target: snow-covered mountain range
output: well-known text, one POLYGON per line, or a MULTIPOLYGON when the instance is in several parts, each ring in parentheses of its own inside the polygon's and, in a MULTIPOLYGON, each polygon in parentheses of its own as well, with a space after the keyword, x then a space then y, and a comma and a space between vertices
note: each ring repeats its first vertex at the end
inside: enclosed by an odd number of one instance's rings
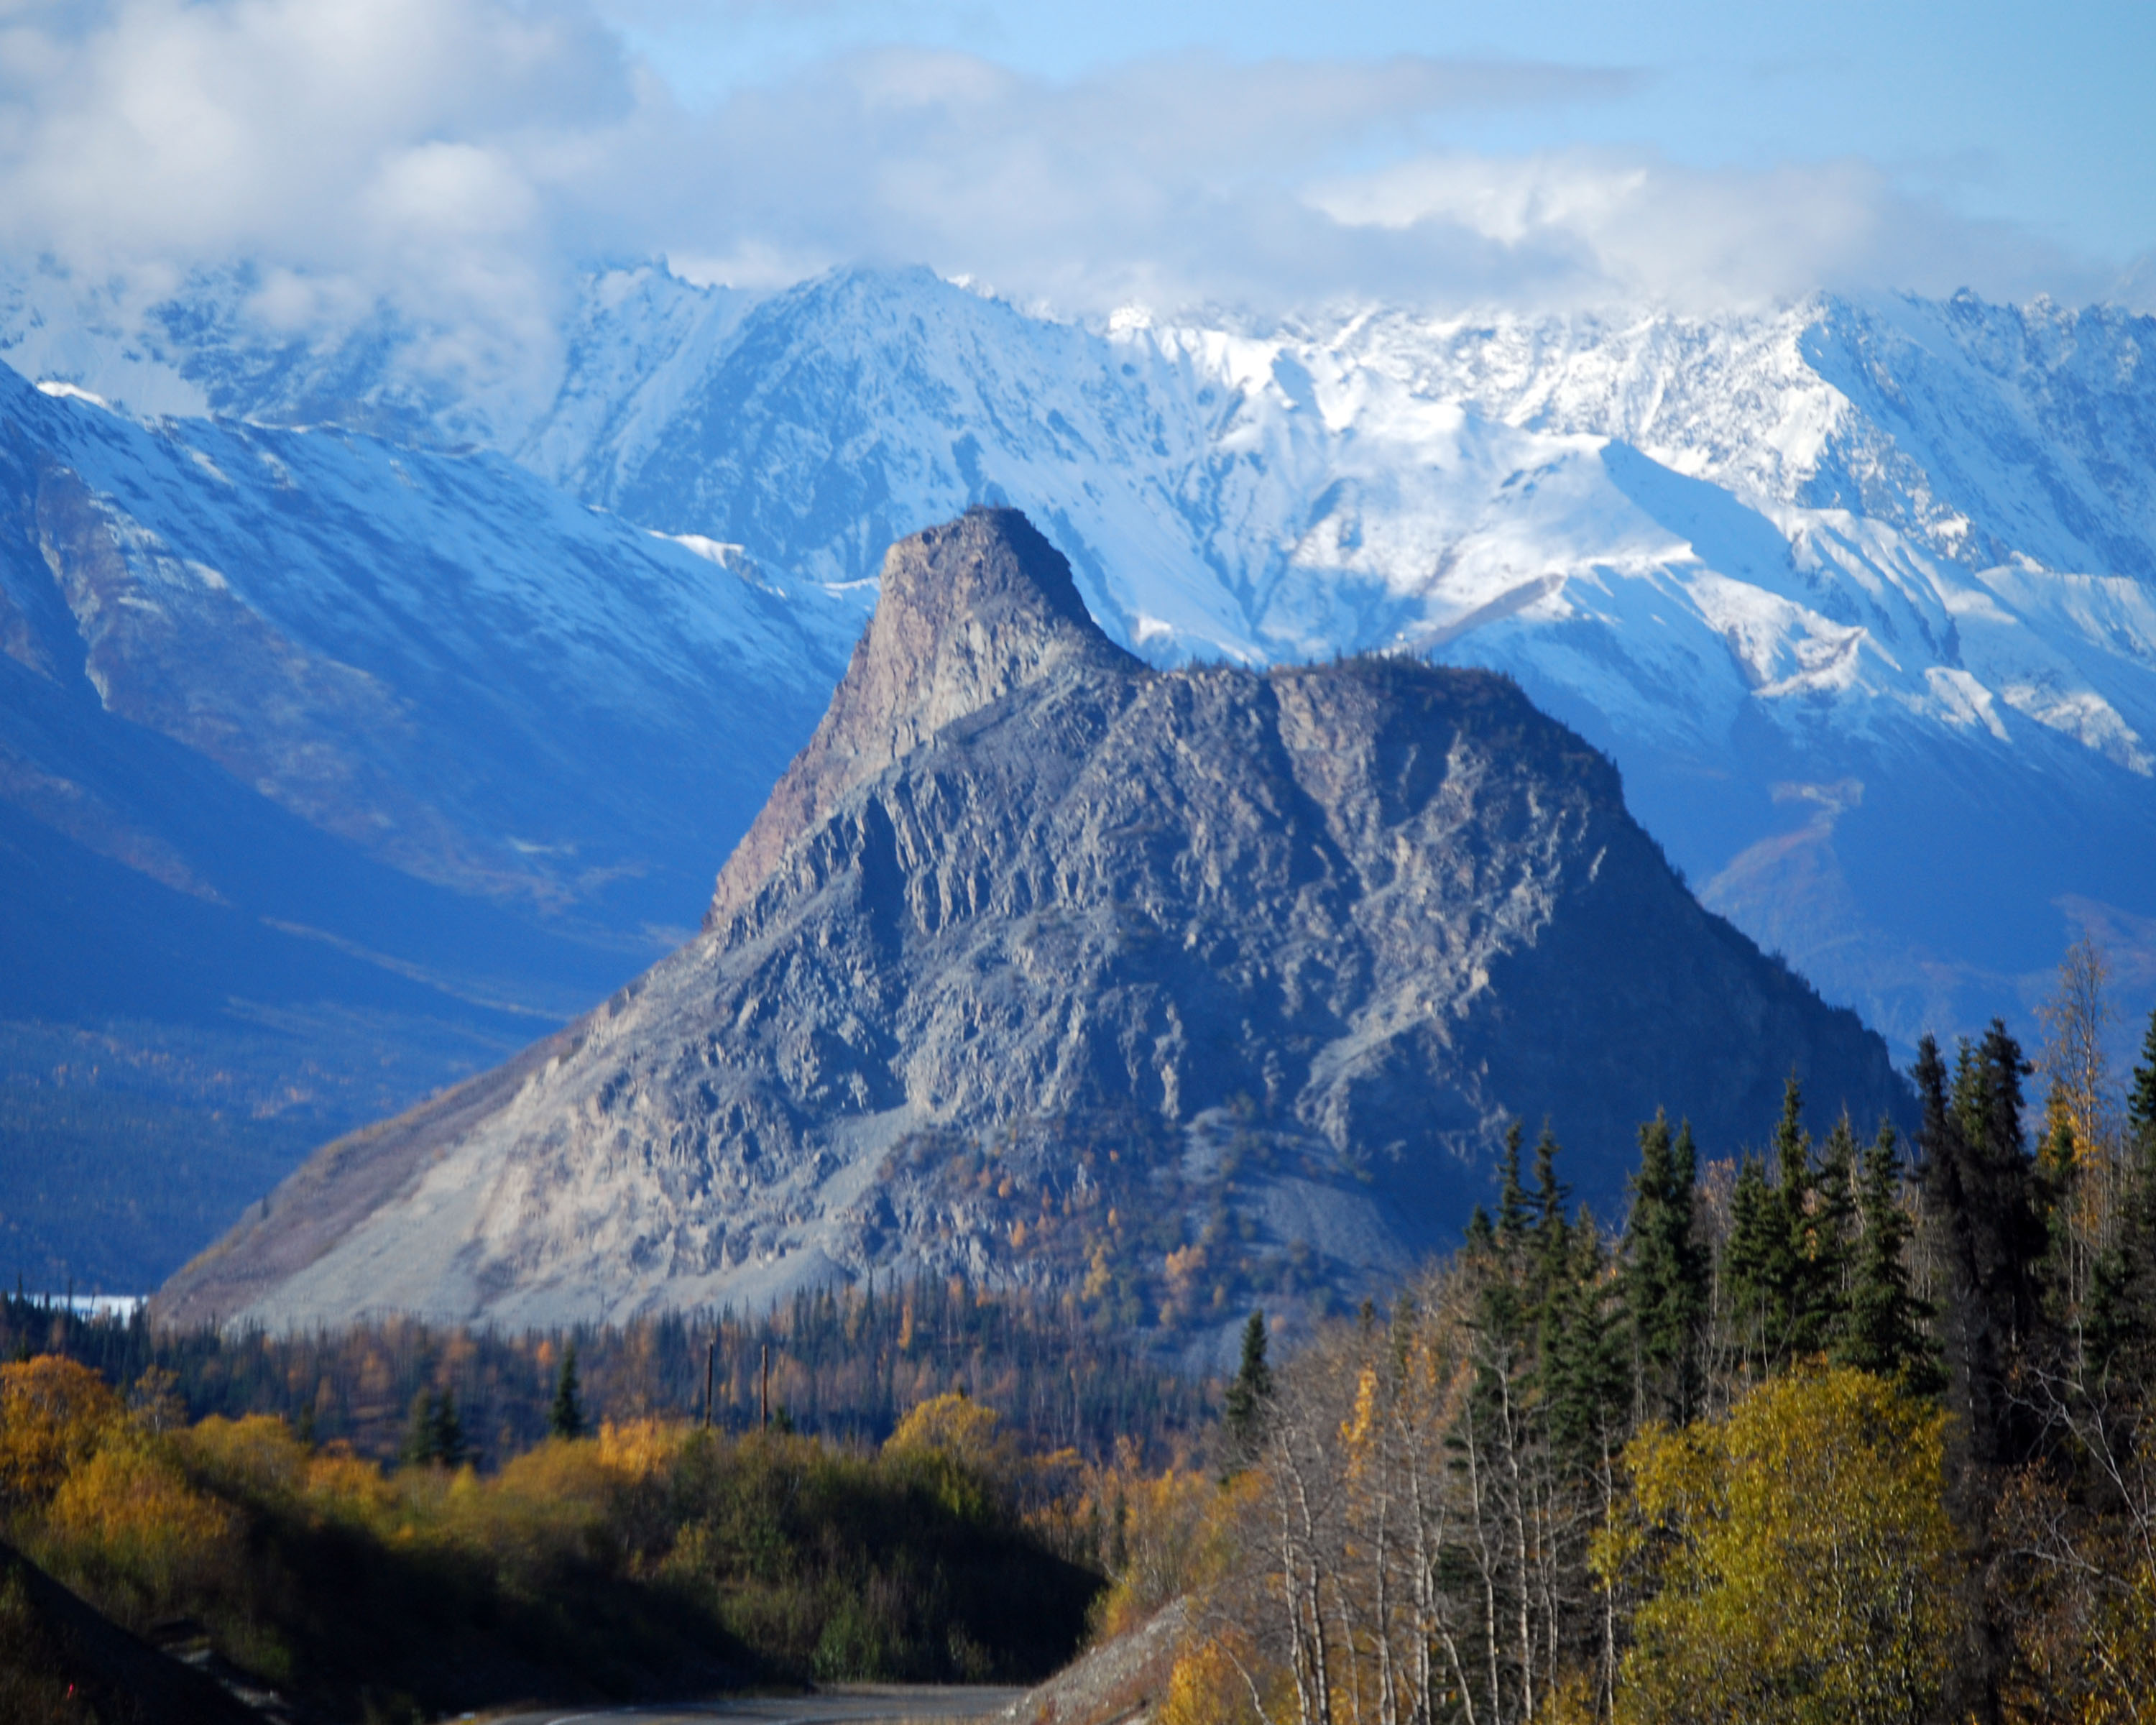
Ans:
POLYGON ((287 766, 267 772, 205 716, 254 677, 188 649, 187 719, 146 721, 373 860, 451 891, 622 932, 693 916, 708 875, 830 691, 891 540, 980 500, 1020 506, 1071 558, 1087 603, 1112 636, 1154 660, 1281 661, 1376 649, 1502 669, 1620 762, 1630 805, 1703 896, 1900 1045, 2029 1004, 2074 932, 2104 939, 2130 1004, 2156 993, 2156 323, 2107 310, 1819 296, 1772 313, 1446 317, 1382 306, 1332 311, 1271 328, 1124 312, 1099 328, 1054 321, 920 271, 843 271, 759 300, 639 266, 594 272, 550 352, 511 376, 464 370, 434 333, 384 315, 329 339, 280 332, 242 270, 149 301, 28 269, 0 288, 0 351, 25 378, 110 403, 12 393, 8 412, 80 474, 89 506, 175 547, 160 567, 212 568, 268 629, 407 701, 401 731, 357 703, 280 736, 287 766), (648 891, 597 885, 617 858, 603 835, 650 830, 648 891), (301 735, 355 788, 341 814, 311 802, 301 735))
MULTIPOLYGON (((407 448, 338 428, 278 429, 222 418, 135 418, 62 382, 0 372, 0 1244, 24 1271, 111 1277, 90 1196, 47 1203, 77 1177, 136 1212, 169 1196, 214 1228, 259 1188, 223 1193, 213 1151, 166 1161, 146 1201, 122 1165, 142 1149, 139 1118, 62 1168, 51 1135, 85 1116, 60 1092, 114 1086, 216 1120, 285 1114, 327 1136, 497 1060, 621 983, 692 931, 715 867, 814 723, 860 624, 860 594, 778 591, 731 547, 660 537, 585 506, 498 455, 407 448), (57 1244, 25 1219, 47 1209, 85 1237, 57 1244)), ((174 1239, 150 1281, 201 1242, 174 1239)))

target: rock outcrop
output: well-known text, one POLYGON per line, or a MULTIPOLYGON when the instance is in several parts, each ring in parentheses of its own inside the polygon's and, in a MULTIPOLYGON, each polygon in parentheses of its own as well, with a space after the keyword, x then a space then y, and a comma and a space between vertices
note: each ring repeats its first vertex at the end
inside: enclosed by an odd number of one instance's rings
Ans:
POLYGON ((659 1306, 758 1302, 833 1279, 947 1273, 1066 1291, 1087 1307, 1199 1343, 1250 1307, 1353 1298, 1456 1232, 1491 1187, 1496 1145, 1509 1120, 1552 1121, 1575 1189, 1614 1214, 1640 1121, 1661 1106, 1690 1117, 1709 1156, 1763 1138, 1794 1068, 1820 1125, 1844 1105, 1866 1122, 1904 1103, 1883 1042, 1695 901, 1625 809, 1614 768, 1498 675, 1379 658, 1280 670, 1152 670, 1110 643, 1085 613, 1062 557, 1015 511, 978 510, 892 547, 876 615, 823 723, 721 875, 704 933, 599 1009, 506 1069, 321 1154, 159 1297, 164 1317, 310 1324, 389 1310, 514 1324, 624 1317, 659 1306))

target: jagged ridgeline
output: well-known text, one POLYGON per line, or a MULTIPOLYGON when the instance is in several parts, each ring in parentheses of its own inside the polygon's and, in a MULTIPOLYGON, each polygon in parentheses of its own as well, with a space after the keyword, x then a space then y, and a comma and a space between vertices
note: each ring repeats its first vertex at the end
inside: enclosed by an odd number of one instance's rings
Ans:
POLYGON ((1064 558, 1014 511, 978 510, 891 547, 877 611, 820 726, 720 875, 703 934, 593 1013, 485 1077, 321 1152, 159 1296, 164 1318, 309 1326, 383 1312, 515 1326, 620 1319, 661 1307, 757 1306, 808 1285, 930 1274, 1064 1294, 1091 1317, 1204 1343, 1233 1332, 1252 1303, 1304 1309, 1357 1296, 1457 1233, 1491 1186, 1496 1143, 1511 1117, 1551 1118, 1575 1188, 1614 1216, 1639 1122, 1663 1105, 1688 1116, 1711 1154, 1760 1137, 1792 1069, 1822 1115, 1905 1109, 1883 1042, 1695 901, 1625 809, 1614 767, 1502 677, 1384 658, 1270 670, 1152 669, 1112 644, 1087 616, 1064 558))

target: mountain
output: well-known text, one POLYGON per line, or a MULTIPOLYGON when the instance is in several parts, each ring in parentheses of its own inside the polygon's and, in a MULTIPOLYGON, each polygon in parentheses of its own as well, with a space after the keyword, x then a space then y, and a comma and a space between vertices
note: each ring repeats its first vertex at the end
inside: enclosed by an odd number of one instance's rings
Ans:
POLYGON ((83 336, 97 317, 19 300, 0 336, 18 358, 251 418, 329 417, 396 427, 407 440, 484 443, 577 495, 649 527, 737 542, 778 582, 870 582, 889 539, 983 500, 1021 506, 1072 559, 1087 603, 1114 639, 1155 662, 1284 663, 1405 644, 1444 662, 1501 669, 1620 763, 1634 809, 1713 905, 1887 1031, 1905 1054, 1925 1027, 1951 1033, 2030 1004, 2072 933, 2104 938, 2132 1008, 2156 1004, 2156 325, 2113 310, 1819 295, 1772 313, 1445 316, 1363 306, 1259 329, 1122 314, 1099 329, 1050 321, 917 271, 842 271, 757 301, 640 267, 595 272, 542 375, 428 373, 424 334, 382 318, 313 346, 264 336, 244 271, 202 280, 141 316, 131 337, 83 336))
POLYGON ((1763 1137, 1794 1066, 1820 1122, 1845 1105, 1866 1122, 1907 1102, 1882 1041, 1693 901, 1625 808, 1610 763, 1496 675, 1378 657, 1296 669, 1154 668, 1115 644, 1090 618, 1067 561, 1015 511, 979 509, 897 543, 885 561, 878 608, 820 725, 720 875, 704 932, 613 1000, 495 1072, 319 1154, 158 1296, 163 1317, 303 1326, 372 1310, 513 1326, 619 1317, 664 1306, 757 1302, 836 1280, 945 1273, 1041 1286, 1202 1350, 1225 1339, 1258 1293, 1303 1310, 1356 1296, 1456 1230, 1489 1189, 1495 1145, 1508 1118, 1549 1116, 1580 1191, 1615 1214, 1638 1122, 1663 1104, 1686 1112, 1713 1153, 1763 1137))
POLYGON ((290 1120, 274 1175, 321 1137, 482 1069, 604 994, 687 933, 706 895, 711 861, 735 839, 814 722, 863 614, 860 598, 775 586, 730 547, 665 540, 579 504, 499 456, 413 450, 341 429, 289 430, 217 419, 134 418, 59 384, 39 389, 0 369, 0 1245, 27 1273, 137 1286, 162 1275, 262 1189, 261 1157, 249 1149, 237 1189, 219 1162, 265 1117, 290 1120), (85 1086, 132 1094, 125 1130, 140 1131, 145 1106, 172 1132, 150 1199, 124 1142, 105 1142, 83 1117, 85 1086), (167 1189, 175 1164, 197 1161, 194 1179, 167 1189))
MULTIPOLYGON (((614 988, 695 921, 709 876, 821 711, 872 598, 885 545, 977 501, 1021 505, 1072 562, 1083 598, 1111 638, 1152 664, 1288 665, 1377 647, 1502 671, 1620 766, 1630 806, 1711 906, 1880 1029, 1904 1058, 1926 1028, 1951 1037, 2003 1010, 2025 1035, 2063 942, 2084 931, 2104 941, 2128 1025, 2156 999, 2156 435, 2149 321, 2107 310, 1820 295, 1770 313, 1450 316, 1363 305, 1263 326, 1124 313, 1096 327, 1055 321, 916 270, 844 270, 763 297, 695 287, 654 265, 595 270, 552 335, 454 336, 385 307, 326 331, 295 330, 288 283, 241 265, 149 295, 39 265, 0 278, 0 352, 42 394, 0 378, 14 450, 0 715, 0 817, 17 912, 0 925, 0 1249, 59 1279, 128 1230, 97 1222, 61 1251, 28 1218, 80 1195, 13 1153, 124 1089, 126 1127, 80 1127, 80 1163, 129 1204, 125 1144, 215 1128, 165 1166, 226 1169, 184 1212, 238 1205, 305 1139, 404 1106, 614 988), (131 575, 54 577, 38 510, 108 517, 131 575), (38 501, 40 462, 79 476, 89 504, 38 501), (227 584, 194 593, 167 575, 198 563, 227 584)), ((128 1238, 202 1230, 161 1209, 128 1238)))
POLYGON ((885 536, 984 498, 1025 507, 1073 559, 1089 603, 1116 639, 1162 664, 1219 655, 1262 665, 1398 644, 1504 671, 1620 762, 1635 809, 1714 904, 1907 1048, 1927 1026, 1951 1034, 2016 1004, 2078 928, 2103 934, 2143 1007, 2156 1002, 2156 879, 2140 865, 2156 835, 2156 384, 2140 359, 2151 326, 2114 314, 1820 299, 1768 318, 1450 321, 1384 312, 1255 334, 1126 322, 1101 333, 1045 323, 927 277, 854 274, 823 280, 756 308, 649 395, 559 477, 639 521, 737 536, 771 567, 860 579, 885 536))

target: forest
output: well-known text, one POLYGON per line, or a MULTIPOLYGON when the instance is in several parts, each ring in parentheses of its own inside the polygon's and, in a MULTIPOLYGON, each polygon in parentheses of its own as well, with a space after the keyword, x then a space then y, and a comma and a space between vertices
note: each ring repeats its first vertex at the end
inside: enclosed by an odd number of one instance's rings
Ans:
POLYGON ((1167 1505, 1152 1529, 1151 1598, 1194 1595, 1198 1628, 1173 1674, 1167 1725, 1407 1725, 1416 1721, 2149 1721, 2156 1711, 2156 1017, 2122 1098, 2107 1071, 2103 958, 2086 943, 2070 951, 2033 1061, 1999 1021, 1948 1055, 1927 1038, 1913 1070, 1922 1121, 1914 1142, 1842 1119, 1818 1142, 1805 1132, 1794 1079, 1768 1155, 1703 1164, 1688 1129, 1661 1116, 1642 1126, 1629 1216, 1615 1235, 1568 1205, 1558 1145, 1511 1137, 1499 1195, 1455 1256, 1276 1371, 1254 1324, 1224 1421, 1228 1483, 1167 1505))
POLYGON ((1214 1391, 1164 1368, 1061 1304, 1018 1290, 987 1290, 939 1277, 803 1293, 765 1311, 669 1312, 617 1326, 586 1325, 546 1332, 470 1330, 398 1319, 290 1334, 82 1320, 59 1303, 19 1296, 0 1298, 0 1358, 61 1353, 90 1364, 114 1385, 132 1384, 154 1371, 190 1417, 277 1414, 311 1442, 342 1442, 361 1456, 393 1463, 403 1451, 414 1404, 444 1401, 455 1410, 465 1453, 482 1470, 501 1465, 546 1439, 562 1363, 573 1353, 586 1398, 595 1412, 609 1419, 706 1420, 723 1432, 761 1425, 767 1409, 788 1429, 843 1442, 880 1443, 919 1402, 959 1389, 1043 1445, 1101 1461, 1129 1444, 1158 1464, 1186 1455, 1204 1437, 1214 1391))

